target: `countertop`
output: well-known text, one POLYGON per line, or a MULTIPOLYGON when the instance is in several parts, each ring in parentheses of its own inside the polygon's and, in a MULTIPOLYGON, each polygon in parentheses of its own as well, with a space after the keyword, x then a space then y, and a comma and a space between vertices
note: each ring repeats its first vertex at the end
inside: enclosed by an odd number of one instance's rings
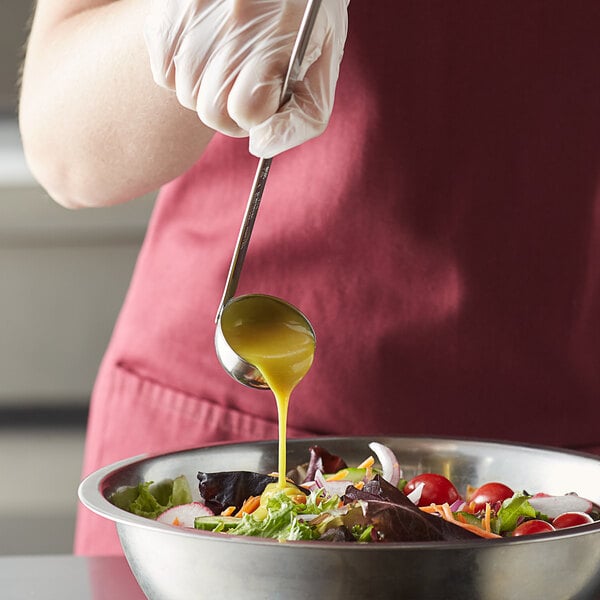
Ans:
POLYGON ((53 556, 0 557, 0 597, 5 600, 145 600, 145 596, 137 584, 125 559, 117 557, 98 557, 90 558, 67 555, 51 555, 53 556))

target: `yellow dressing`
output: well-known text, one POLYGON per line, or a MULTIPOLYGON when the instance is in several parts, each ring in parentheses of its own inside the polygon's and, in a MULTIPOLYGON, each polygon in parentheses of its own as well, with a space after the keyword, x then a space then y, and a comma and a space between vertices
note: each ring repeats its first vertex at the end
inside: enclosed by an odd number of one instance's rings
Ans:
POLYGON ((315 345, 314 335, 308 323, 293 307, 275 297, 260 295, 249 295, 237 299, 226 307, 221 318, 221 327, 226 340, 234 351, 243 359, 257 368, 272 391, 277 404, 279 429, 278 476, 278 484, 281 488, 285 487, 286 462, 286 436, 288 405, 292 391, 307 373, 313 361, 315 345))

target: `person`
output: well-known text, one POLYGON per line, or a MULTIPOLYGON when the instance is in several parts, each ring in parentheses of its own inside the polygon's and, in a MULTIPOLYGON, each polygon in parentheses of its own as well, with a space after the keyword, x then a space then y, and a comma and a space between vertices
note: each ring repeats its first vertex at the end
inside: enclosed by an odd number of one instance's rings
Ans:
MULTIPOLYGON (((152 1, 38 0, 24 68, 19 115, 24 146, 33 173, 59 203, 69 207, 119 204, 162 185, 126 298, 96 382, 90 411, 84 473, 135 454, 164 452, 218 442, 276 438, 276 405, 268 393, 239 386, 220 367, 213 348, 215 317, 258 156, 275 155, 237 293, 267 292, 292 302, 310 318, 318 337, 314 366, 291 397, 288 433, 291 437, 328 435, 437 435, 499 439, 600 452, 600 161, 599 8, 597 3, 453 3, 421 2, 324 0, 302 74, 290 105, 278 110, 282 80, 304 4, 302 0, 228 2, 209 0, 152 1)), ((75 551, 84 554, 120 553, 113 526, 83 509, 79 517, 75 551)))

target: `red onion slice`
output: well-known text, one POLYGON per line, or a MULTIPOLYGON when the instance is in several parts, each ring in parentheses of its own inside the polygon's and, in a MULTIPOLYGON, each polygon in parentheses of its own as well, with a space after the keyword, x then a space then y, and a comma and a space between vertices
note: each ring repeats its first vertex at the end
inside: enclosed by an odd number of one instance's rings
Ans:
POLYGON ((462 498, 458 498, 454 503, 450 505, 450 509, 452 513, 461 511, 465 508, 466 504, 464 500, 462 498))
POLYGON ((390 448, 378 442, 370 442, 369 447, 376 455, 382 467, 382 478, 392 485, 397 486, 402 474, 397 458, 390 448))
POLYGON ((323 473, 319 470, 318 469, 315 473, 315 477, 314 482, 315 483, 317 488, 324 488, 326 483, 325 477, 324 477, 323 473))
MULTIPOLYGON (((321 471, 317 470, 315 474, 315 481, 313 483, 315 489, 323 489, 327 495, 332 496, 338 495, 339 497, 343 496, 348 486, 353 485, 353 482, 348 480, 339 480, 329 481, 326 479, 321 471)), ((307 484, 303 484, 304 487, 307 484)))
POLYGON ((353 482, 346 480, 338 480, 336 481, 326 481, 324 488, 329 496, 338 496, 341 498, 345 493, 348 486, 352 486, 353 482))

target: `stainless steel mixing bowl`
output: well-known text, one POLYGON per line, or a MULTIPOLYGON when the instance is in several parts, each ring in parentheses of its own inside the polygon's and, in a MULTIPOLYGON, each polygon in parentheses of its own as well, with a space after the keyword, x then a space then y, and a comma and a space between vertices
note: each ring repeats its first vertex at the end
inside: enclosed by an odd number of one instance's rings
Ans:
MULTIPOLYGON (((79 490, 80 500, 92 511, 115 522, 127 560, 142 589, 151 600, 192 600, 198 598, 240 599, 375 599, 556 600, 600 599, 600 523, 546 534, 511 539, 421 543, 362 544, 315 542, 284 542, 181 530, 130 514, 111 505, 106 498, 119 487, 186 474, 193 486, 198 471, 246 470, 269 472, 277 467, 277 445, 276 441, 215 446, 157 456, 131 459, 102 469, 83 480, 79 490)), ((393 448, 407 478, 424 471, 444 473, 460 488, 497 479, 516 489, 561 494, 573 491, 598 503, 600 499, 600 458, 545 448, 469 440, 391 437, 375 439, 393 448)), ((370 454, 368 443, 376 438, 320 438, 288 441, 288 465, 306 462, 309 446, 318 443, 356 465, 370 454)))

